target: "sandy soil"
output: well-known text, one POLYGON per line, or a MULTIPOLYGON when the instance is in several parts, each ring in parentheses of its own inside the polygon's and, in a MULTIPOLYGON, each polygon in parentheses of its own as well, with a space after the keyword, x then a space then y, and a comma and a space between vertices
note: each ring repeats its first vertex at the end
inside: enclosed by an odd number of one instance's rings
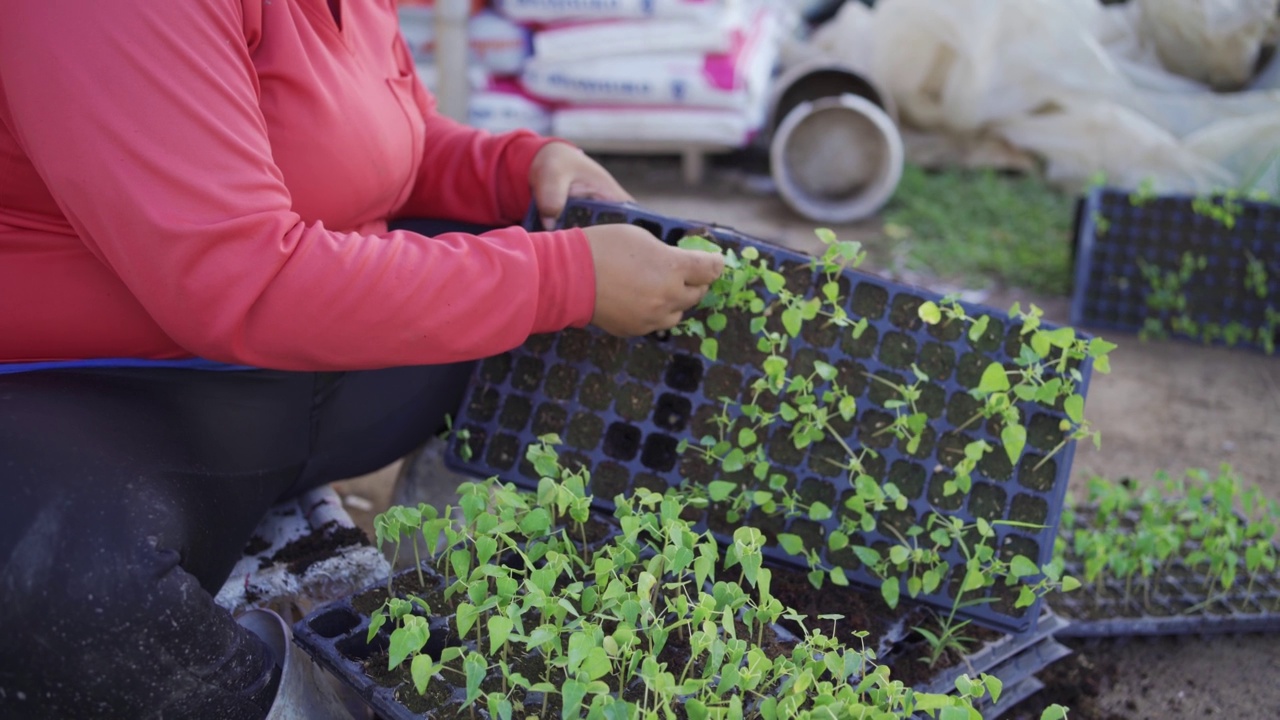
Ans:
MULTIPOLYGON (((1085 409, 1103 435, 1102 449, 1082 446, 1076 454, 1071 484, 1078 489, 1091 474, 1147 479, 1159 469, 1177 472, 1194 467, 1213 468, 1230 462, 1247 481, 1259 484, 1270 498, 1280 499, 1280 359, 1250 352, 1205 348, 1183 343, 1141 343, 1136 337, 1108 333, 1107 338, 1121 345, 1113 356, 1111 376, 1095 376, 1085 409)), ((1247 719, 1280 718, 1280 637, 1248 635, 1229 637, 1095 643, 1083 650, 1100 670, 1099 717, 1167 719, 1217 717, 1247 719)), ((674 216, 716 222, 802 251, 814 249, 813 223, 790 213, 776 197, 751 191, 759 183, 733 171, 714 170, 700 188, 683 188, 675 163, 629 160, 609 162, 609 166, 643 206, 674 216)), ((396 466, 341 485, 340 491, 369 501, 375 512, 391 500, 396 466)), ((1014 299, 1039 303, 1053 321, 1066 322, 1067 299, 1037 297, 1004 288, 973 294, 973 299, 1006 309, 1014 299)), ((942 291, 958 290, 938 282, 894 272, 893 248, 877 247, 874 255, 890 262, 864 268, 942 291)), ((832 228, 843 238, 876 242, 868 224, 832 228)), ((448 492, 448 481, 442 474, 437 487, 411 489, 421 497, 436 499, 448 492)), ((372 514, 353 509, 353 515, 366 524, 372 514)))

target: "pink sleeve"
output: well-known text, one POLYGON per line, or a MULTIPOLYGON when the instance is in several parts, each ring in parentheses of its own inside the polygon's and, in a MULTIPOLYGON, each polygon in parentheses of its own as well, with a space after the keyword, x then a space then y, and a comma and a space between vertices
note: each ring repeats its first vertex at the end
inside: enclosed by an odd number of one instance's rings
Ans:
MULTIPOLYGON (((530 334, 588 323, 594 302, 594 278, 589 246, 581 230, 533 234, 514 227, 479 236, 448 235, 432 239, 404 232, 367 235, 333 232, 298 218, 273 157, 257 96, 257 81, 245 41, 242 9, 236 0, 25 2, 8 4, 0 37, 0 82, 8 105, 6 121, 73 227, 93 253, 119 277, 168 335, 191 353, 214 360, 296 370, 350 369, 447 362, 489 355, 516 346, 530 334)), ((484 155, 473 139, 440 137, 435 152, 484 155)), ((493 179, 497 161, 486 160, 459 182, 462 190, 493 179)))
MULTIPOLYGON (((447 219, 486 224, 519 223, 528 211, 532 196, 529 180, 529 170, 534 157, 543 146, 558 139, 541 137, 526 129, 497 135, 461 124, 437 112, 435 98, 426 91, 420 82, 415 82, 415 99, 426 123, 424 156, 411 196, 398 212, 398 216, 447 219)), ((396 49, 407 57, 408 49, 401 40, 396 49)))

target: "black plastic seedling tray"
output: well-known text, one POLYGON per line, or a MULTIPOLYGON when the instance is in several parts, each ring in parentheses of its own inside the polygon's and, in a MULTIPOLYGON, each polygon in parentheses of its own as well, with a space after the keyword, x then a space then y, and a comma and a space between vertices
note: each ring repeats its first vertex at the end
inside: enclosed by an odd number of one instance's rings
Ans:
MULTIPOLYGON (((1062 637, 1109 637, 1224 634, 1258 632, 1280 632, 1280 572, 1262 572, 1250 585, 1243 556, 1233 588, 1225 592, 1219 591, 1206 603, 1208 579, 1202 572, 1185 564, 1183 558, 1195 548, 1188 548, 1183 552, 1174 554, 1168 566, 1152 580, 1153 588, 1147 596, 1136 579, 1127 593, 1123 582, 1109 578, 1100 588, 1096 583, 1086 583, 1073 592, 1053 594, 1050 599, 1055 610, 1072 621, 1057 634, 1062 637)), ((1066 573, 1082 579, 1085 575, 1082 562, 1068 552, 1065 558, 1066 573)), ((1070 531, 1063 533, 1068 547, 1072 547, 1070 531)), ((1075 511, 1087 517, 1088 509, 1075 511)))
MULTIPOLYGON (((860 338, 808 328, 788 346, 793 368, 820 358, 840 370, 836 381, 857 395, 858 417, 840 429, 848 443, 877 451, 866 470, 879 482, 893 481, 910 500, 906 511, 889 510, 878 517, 877 527, 906 528, 924 521, 930 512, 991 521, 1013 519, 1039 526, 1041 530, 997 526, 1000 552, 1023 555, 1042 565, 1050 560, 1073 456, 1074 442, 1045 460, 1062 439, 1063 411, 1028 402, 1019 405, 1028 427, 1026 448, 1016 466, 1008 461, 995 424, 978 422, 960 429, 981 406, 969 393, 991 361, 1012 366, 1021 348, 1020 326, 1000 311, 962 302, 969 316, 990 315, 988 331, 975 342, 959 327, 926 326, 916 312, 922 302, 942 300, 939 294, 848 269, 842 277, 849 314, 870 324, 860 338), (884 404, 896 395, 867 378, 871 373, 900 384, 913 382, 913 361, 931 376, 920 405, 930 416, 924 441, 913 455, 889 433, 876 434, 894 415, 884 404), (994 446, 974 471, 971 493, 946 496, 942 490, 965 445, 980 438, 994 446)), ((478 363, 456 425, 467 437, 452 441, 446 459, 452 468, 480 477, 494 476, 532 489, 537 477, 524 457, 527 447, 543 434, 556 432, 565 442, 561 461, 590 471, 597 508, 608 513, 617 494, 640 485, 654 490, 716 478, 700 458, 676 452, 680 443, 714 432, 711 419, 724 408, 720 397, 744 398, 762 357, 745 323, 732 320, 721 335, 719 358, 713 363, 699 354, 695 338, 653 336, 623 340, 592 329, 533 336, 522 347, 478 363)), ((801 292, 814 293, 811 258, 720 227, 669 218, 633 206, 572 200, 560 220, 561 227, 623 222, 639 225, 672 245, 687 234, 707 233, 726 246, 753 246, 801 292)), ((770 459, 807 501, 821 501, 840 512, 849 487, 842 470, 826 459, 840 456, 839 443, 829 439, 798 452, 789 441, 789 426, 778 424, 767 439, 770 459)), ((1032 629, 1040 607, 1016 609, 1008 596, 962 610, 960 615, 1006 633, 1032 629)), ((779 531, 816 539, 813 546, 840 520, 838 513, 824 523, 799 518, 782 525, 776 517, 748 517, 771 538, 779 531)), ((853 582, 876 588, 880 583, 847 548, 834 553, 824 549, 823 561, 842 568, 853 582)), ((726 542, 735 527, 713 509, 701 523, 726 542)), ((946 584, 918 600, 949 610, 953 602, 946 584)), ((870 548, 897 541, 878 529, 853 540, 870 548)), ((799 567, 804 563, 775 545, 765 549, 771 558, 799 567)), ((1078 393, 1086 394, 1092 363, 1081 364, 1078 393)), ((954 549, 948 563, 963 562, 954 549)))
POLYGON ((1146 198, 1116 189, 1094 189, 1084 199, 1077 215, 1074 284, 1070 321, 1076 326, 1138 332, 1151 322, 1160 333, 1181 339, 1270 350, 1280 342, 1280 290, 1280 205, 1239 200, 1232 227, 1192 207, 1197 198, 1181 194, 1146 198), (1163 278, 1178 272, 1187 257, 1202 262, 1173 293, 1157 292, 1151 279, 1143 274, 1143 266, 1157 270, 1163 278), (1174 321, 1184 314, 1197 324, 1194 336, 1174 321), (1185 302, 1185 313, 1170 305, 1179 295, 1185 302), (1223 329, 1222 333, 1212 329, 1205 338, 1205 325, 1223 329), (1225 330, 1234 324, 1248 333, 1225 330), (1265 332, 1269 339, 1265 344, 1259 333, 1265 332))
MULTIPOLYGON (((375 679, 388 644, 388 628, 384 628, 368 642, 369 614, 356 606, 358 597, 385 589, 385 584, 379 583, 312 611, 293 626, 295 641, 320 665, 348 686, 384 720, 452 720, 457 714, 465 696, 461 690, 437 686, 438 695, 426 700, 403 677, 375 679)), ((989 698, 978 706, 984 718, 993 719, 1037 689, 1034 675, 1070 652, 1053 640, 1068 623, 1046 610, 1036 630, 1018 635, 1005 635, 983 645, 965 657, 961 663, 941 671, 916 689, 925 692, 945 694, 955 693, 955 679, 965 672, 975 678, 984 673, 1000 678, 1005 690, 998 705, 990 705, 989 698)), ((424 651, 432 655, 448 644, 458 644, 449 631, 450 617, 430 618, 432 637, 424 651)), ((412 568, 397 573, 396 583, 414 573, 412 568)), ((778 636, 785 642, 790 634, 779 627, 778 636)), ((432 580, 440 579, 433 573, 428 573, 432 580)))

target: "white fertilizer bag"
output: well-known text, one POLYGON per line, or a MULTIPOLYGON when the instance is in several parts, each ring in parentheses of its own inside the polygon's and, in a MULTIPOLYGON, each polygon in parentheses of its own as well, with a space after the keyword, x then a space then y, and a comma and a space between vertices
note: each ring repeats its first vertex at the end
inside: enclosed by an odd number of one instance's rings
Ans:
POLYGON ((722 54, 679 53, 635 55, 603 58, 589 62, 575 61, 553 62, 535 57, 528 62, 522 75, 522 84, 533 95, 550 100, 588 105, 646 105, 724 108, 741 110, 752 106, 766 92, 777 53, 775 26, 772 15, 766 11, 759 11, 748 26, 733 33, 729 52, 722 54))
POLYGON ((495 0, 495 7, 505 16, 518 22, 531 23, 550 23, 577 20, 643 19, 647 18, 666 19, 711 18, 736 4, 737 0, 495 0))

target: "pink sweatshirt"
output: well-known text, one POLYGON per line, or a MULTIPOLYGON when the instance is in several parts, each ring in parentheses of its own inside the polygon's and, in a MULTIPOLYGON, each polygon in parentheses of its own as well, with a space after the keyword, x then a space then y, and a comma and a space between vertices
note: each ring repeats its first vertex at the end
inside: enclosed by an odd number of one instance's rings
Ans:
POLYGON ((530 203, 529 166, 546 140, 524 132, 492 136, 437 115, 399 35, 393 0, 340 0, 340 26, 324 0, 42 0, 6 3, 0 23, 0 362, 116 357, 204 359, 293 370, 353 369, 446 362, 494 354, 521 344, 529 334, 586 324, 593 313, 595 286, 590 249, 581 230, 533 234, 514 227, 481 235, 449 234, 433 238, 386 229, 385 219, 405 215, 497 224, 518 222, 530 203))

